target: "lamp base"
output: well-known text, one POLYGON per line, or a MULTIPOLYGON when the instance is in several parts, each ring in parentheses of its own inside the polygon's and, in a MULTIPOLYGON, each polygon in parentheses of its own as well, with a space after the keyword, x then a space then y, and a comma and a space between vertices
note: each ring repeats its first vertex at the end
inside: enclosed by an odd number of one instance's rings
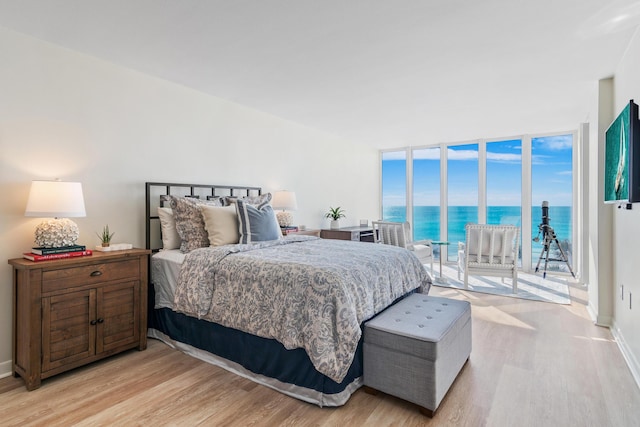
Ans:
POLYGON ((36 227, 35 234, 35 242, 38 247, 59 247, 75 245, 79 235, 79 228, 74 222, 66 218, 54 219, 44 221, 36 227))
POLYGON ((289 212, 282 211, 276 213, 277 220, 280 227, 284 227, 291 226, 293 222, 293 217, 291 213, 289 212))

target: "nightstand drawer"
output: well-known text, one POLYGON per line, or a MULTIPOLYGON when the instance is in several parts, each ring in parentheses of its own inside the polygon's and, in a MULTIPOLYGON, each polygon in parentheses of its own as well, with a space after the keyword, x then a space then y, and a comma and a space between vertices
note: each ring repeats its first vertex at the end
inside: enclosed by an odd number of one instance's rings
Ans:
POLYGON ((45 293, 65 289, 76 286, 90 285, 96 283, 105 282, 114 280, 139 277, 140 273, 139 268, 139 261, 136 259, 109 263, 103 263, 55 270, 43 271, 42 284, 42 292, 45 293))

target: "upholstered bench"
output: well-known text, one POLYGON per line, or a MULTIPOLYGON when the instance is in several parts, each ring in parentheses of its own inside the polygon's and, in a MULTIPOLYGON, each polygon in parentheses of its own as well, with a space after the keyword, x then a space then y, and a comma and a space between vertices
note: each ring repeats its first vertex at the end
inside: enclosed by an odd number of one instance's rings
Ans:
POLYGON ((471 310, 469 302, 418 294, 412 294, 365 323, 364 340, 364 380, 365 390, 371 394, 380 391, 403 399, 419 405, 423 413, 432 416, 470 355, 471 349, 471 310))

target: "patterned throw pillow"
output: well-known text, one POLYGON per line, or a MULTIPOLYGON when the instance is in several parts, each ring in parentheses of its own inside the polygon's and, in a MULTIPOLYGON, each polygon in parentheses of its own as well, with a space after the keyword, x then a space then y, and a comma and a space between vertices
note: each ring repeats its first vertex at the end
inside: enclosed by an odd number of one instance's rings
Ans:
POLYGON ((239 243, 246 244, 261 241, 276 240, 280 238, 279 228, 275 216, 273 209, 267 202, 257 206, 250 204, 239 198, 236 202, 236 209, 238 217, 240 238, 239 243))
POLYGON ((170 202, 174 215, 177 231, 182 241, 180 247, 181 252, 186 253, 198 248, 204 247, 208 247, 210 244, 202 215, 198 207, 199 205, 216 206, 222 206, 221 199, 216 199, 207 201, 193 198, 170 196, 170 202))
POLYGON ((230 205, 234 203, 238 200, 241 200, 254 206, 258 206, 266 203, 270 203, 272 199, 272 193, 266 193, 261 195, 253 196, 246 196, 242 197, 230 196, 224 197, 224 205, 230 205))

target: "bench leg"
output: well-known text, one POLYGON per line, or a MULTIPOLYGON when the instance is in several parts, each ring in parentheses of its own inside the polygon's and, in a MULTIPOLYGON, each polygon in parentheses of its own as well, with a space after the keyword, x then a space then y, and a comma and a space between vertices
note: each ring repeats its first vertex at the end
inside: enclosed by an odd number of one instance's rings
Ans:
MULTIPOLYGON (((427 408, 417 405, 416 405, 418 408, 420 413, 432 419, 435 414, 435 410, 431 410, 427 408)), ((363 386, 363 390, 368 394, 374 395, 378 395, 379 391, 371 387, 367 386, 363 386)))
POLYGON ((364 386, 363 388, 364 390, 367 394, 376 395, 378 394, 378 390, 377 390, 373 388, 368 386, 364 386))
POLYGON ((432 419, 435 414, 435 411, 424 407, 421 407, 420 405, 419 409, 420 413, 432 419))

